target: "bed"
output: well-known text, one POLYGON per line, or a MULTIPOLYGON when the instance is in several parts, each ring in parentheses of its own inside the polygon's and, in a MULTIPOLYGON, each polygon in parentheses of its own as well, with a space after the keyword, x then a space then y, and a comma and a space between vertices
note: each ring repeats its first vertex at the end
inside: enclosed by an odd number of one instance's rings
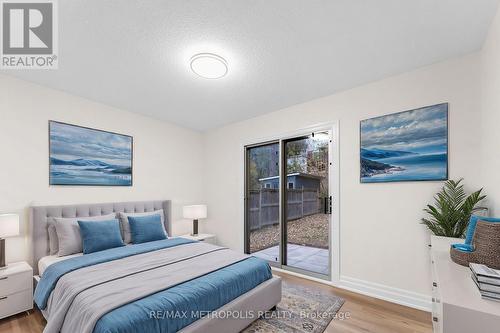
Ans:
POLYGON ((47 220, 54 217, 83 218, 112 214, 152 212, 162 209, 164 226, 167 234, 171 236, 171 204, 169 200, 157 201, 30 207, 30 223, 33 241, 33 265, 37 282, 35 302, 47 320, 45 333, 68 332, 94 333, 131 332, 239 332, 265 312, 275 307, 281 299, 281 279, 272 275, 268 264, 258 259, 232 251, 226 248, 176 237, 139 244, 134 244, 84 255, 76 254, 66 257, 50 256, 47 220))

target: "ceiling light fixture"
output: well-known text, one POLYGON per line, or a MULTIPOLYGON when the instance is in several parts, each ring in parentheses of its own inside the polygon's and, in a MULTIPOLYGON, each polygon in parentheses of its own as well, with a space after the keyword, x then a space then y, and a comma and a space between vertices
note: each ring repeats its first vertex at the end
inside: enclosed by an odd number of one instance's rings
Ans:
POLYGON ((228 67, 227 63, 225 59, 215 54, 209 53, 201 53, 193 56, 190 60, 190 66, 193 72, 198 75, 204 78, 209 79, 218 79, 224 77, 228 71, 228 67))

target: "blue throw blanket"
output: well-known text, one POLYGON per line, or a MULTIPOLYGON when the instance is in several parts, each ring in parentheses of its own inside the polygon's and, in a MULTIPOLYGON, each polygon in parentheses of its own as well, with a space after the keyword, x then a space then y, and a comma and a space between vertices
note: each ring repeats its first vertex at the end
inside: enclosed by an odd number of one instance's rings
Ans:
POLYGON ((209 311, 214 311, 264 282, 272 277, 270 266, 264 260, 253 257, 250 258, 197 278, 120 307, 101 317, 94 329, 94 333, 126 333, 131 332, 154 333, 160 332, 165 333, 173 333, 191 324, 209 311))
POLYGON ((68 259, 51 265, 47 268, 37 285, 34 296, 34 300, 38 307, 43 310, 46 308, 48 298, 55 287, 59 278, 68 273, 76 270, 82 268, 135 255, 149 252, 184 244, 193 243, 194 241, 182 238, 172 238, 163 240, 133 245, 106 250, 68 259))

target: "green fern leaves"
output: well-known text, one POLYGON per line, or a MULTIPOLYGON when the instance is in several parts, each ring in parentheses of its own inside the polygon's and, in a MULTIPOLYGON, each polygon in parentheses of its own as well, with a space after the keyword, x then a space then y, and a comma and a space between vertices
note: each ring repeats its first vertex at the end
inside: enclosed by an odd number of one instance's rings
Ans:
POLYGON ((434 197, 435 201, 435 205, 429 205, 423 210, 430 216, 427 218, 423 218, 421 223, 427 226, 435 235, 448 237, 463 238, 468 225, 470 217, 474 212, 487 209, 484 207, 476 207, 486 196, 481 194, 482 188, 467 196, 462 183, 463 179, 459 179, 458 181, 448 180, 440 191, 434 197))

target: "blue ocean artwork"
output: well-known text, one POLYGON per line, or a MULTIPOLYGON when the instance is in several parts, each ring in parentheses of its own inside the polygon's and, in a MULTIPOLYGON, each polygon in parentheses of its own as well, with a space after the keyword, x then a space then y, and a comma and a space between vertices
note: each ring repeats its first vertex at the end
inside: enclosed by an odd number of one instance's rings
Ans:
POLYGON ((360 159, 361 163, 360 170, 361 183, 367 183, 409 181, 436 181, 448 179, 448 104, 444 103, 361 121, 360 131, 361 141, 360 159))
POLYGON ((132 186, 132 164, 133 138, 130 136, 53 121, 49 121, 50 166, 50 185, 78 185, 101 186, 132 186))

